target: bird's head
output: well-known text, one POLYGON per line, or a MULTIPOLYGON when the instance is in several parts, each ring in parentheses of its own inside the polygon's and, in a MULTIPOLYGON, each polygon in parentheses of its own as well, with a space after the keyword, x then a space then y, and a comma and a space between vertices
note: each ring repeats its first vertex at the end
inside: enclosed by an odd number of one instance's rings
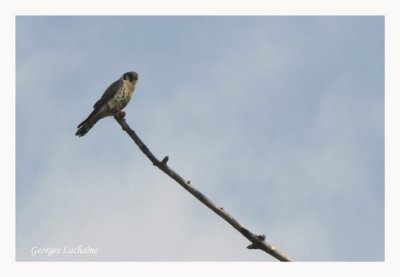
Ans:
POLYGON ((132 71, 133 72, 127 72, 122 75, 121 80, 126 80, 134 84, 136 83, 138 79, 138 75, 137 73, 132 71))

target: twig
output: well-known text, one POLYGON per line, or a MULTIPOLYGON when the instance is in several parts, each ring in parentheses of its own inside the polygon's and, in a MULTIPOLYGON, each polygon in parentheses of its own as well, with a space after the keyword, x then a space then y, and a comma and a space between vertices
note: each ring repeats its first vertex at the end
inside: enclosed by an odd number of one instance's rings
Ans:
POLYGON ((258 249, 264 251, 277 259, 281 261, 291 261, 290 258, 279 251, 274 247, 265 241, 265 235, 256 235, 245 228, 235 219, 226 212, 223 208, 216 205, 202 193, 192 186, 190 181, 187 181, 173 170, 167 165, 168 160, 168 156, 164 157, 161 161, 158 160, 125 121, 124 114, 117 114, 115 117, 116 121, 120 124, 123 130, 130 136, 140 149, 154 165, 173 179, 201 202, 221 217, 250 241, 252 243, 246 248, 251 249, 258 249))

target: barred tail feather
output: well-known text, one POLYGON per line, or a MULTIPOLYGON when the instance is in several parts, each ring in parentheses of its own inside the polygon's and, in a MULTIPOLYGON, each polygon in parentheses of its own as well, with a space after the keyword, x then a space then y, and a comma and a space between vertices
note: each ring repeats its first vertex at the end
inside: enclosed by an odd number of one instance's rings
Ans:
POLYGON ((75 134, 77 136, 81 137, 83 136, 95 125, 96 121, 90 121, 84 124, 79 128, 75 134))
POLYGON ((75 135, 81 137, 85 135, 97 122, 100 118, 97 115, 97 111, 95 110, 89 115, 87 119, 86 119, 78 125, 78 129, 75 135))

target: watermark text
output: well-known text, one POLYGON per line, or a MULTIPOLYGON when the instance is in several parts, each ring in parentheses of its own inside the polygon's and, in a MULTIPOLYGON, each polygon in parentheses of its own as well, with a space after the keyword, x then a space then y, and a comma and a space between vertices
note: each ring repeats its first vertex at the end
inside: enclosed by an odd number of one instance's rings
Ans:
POLYGON ((34 246, 32 247, 30 252, 33 257, 38 256, 47 256, 49 257, 59 255, 94 255, 98 253, 98 248, 97 248, 89 246, 78 245, 80 246, 72 247, 68 246, 60 247, 42 247, 34 246))

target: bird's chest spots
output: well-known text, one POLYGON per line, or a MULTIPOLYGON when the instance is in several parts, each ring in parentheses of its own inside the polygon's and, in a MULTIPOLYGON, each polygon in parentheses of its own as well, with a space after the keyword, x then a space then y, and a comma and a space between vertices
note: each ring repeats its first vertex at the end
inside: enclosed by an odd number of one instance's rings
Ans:
POLYGON ((122 86, 108 104, 111 109, 115 109, 122 110, 129 102, 132 96, 133 90, 133 86, 128 82, 122 86))

